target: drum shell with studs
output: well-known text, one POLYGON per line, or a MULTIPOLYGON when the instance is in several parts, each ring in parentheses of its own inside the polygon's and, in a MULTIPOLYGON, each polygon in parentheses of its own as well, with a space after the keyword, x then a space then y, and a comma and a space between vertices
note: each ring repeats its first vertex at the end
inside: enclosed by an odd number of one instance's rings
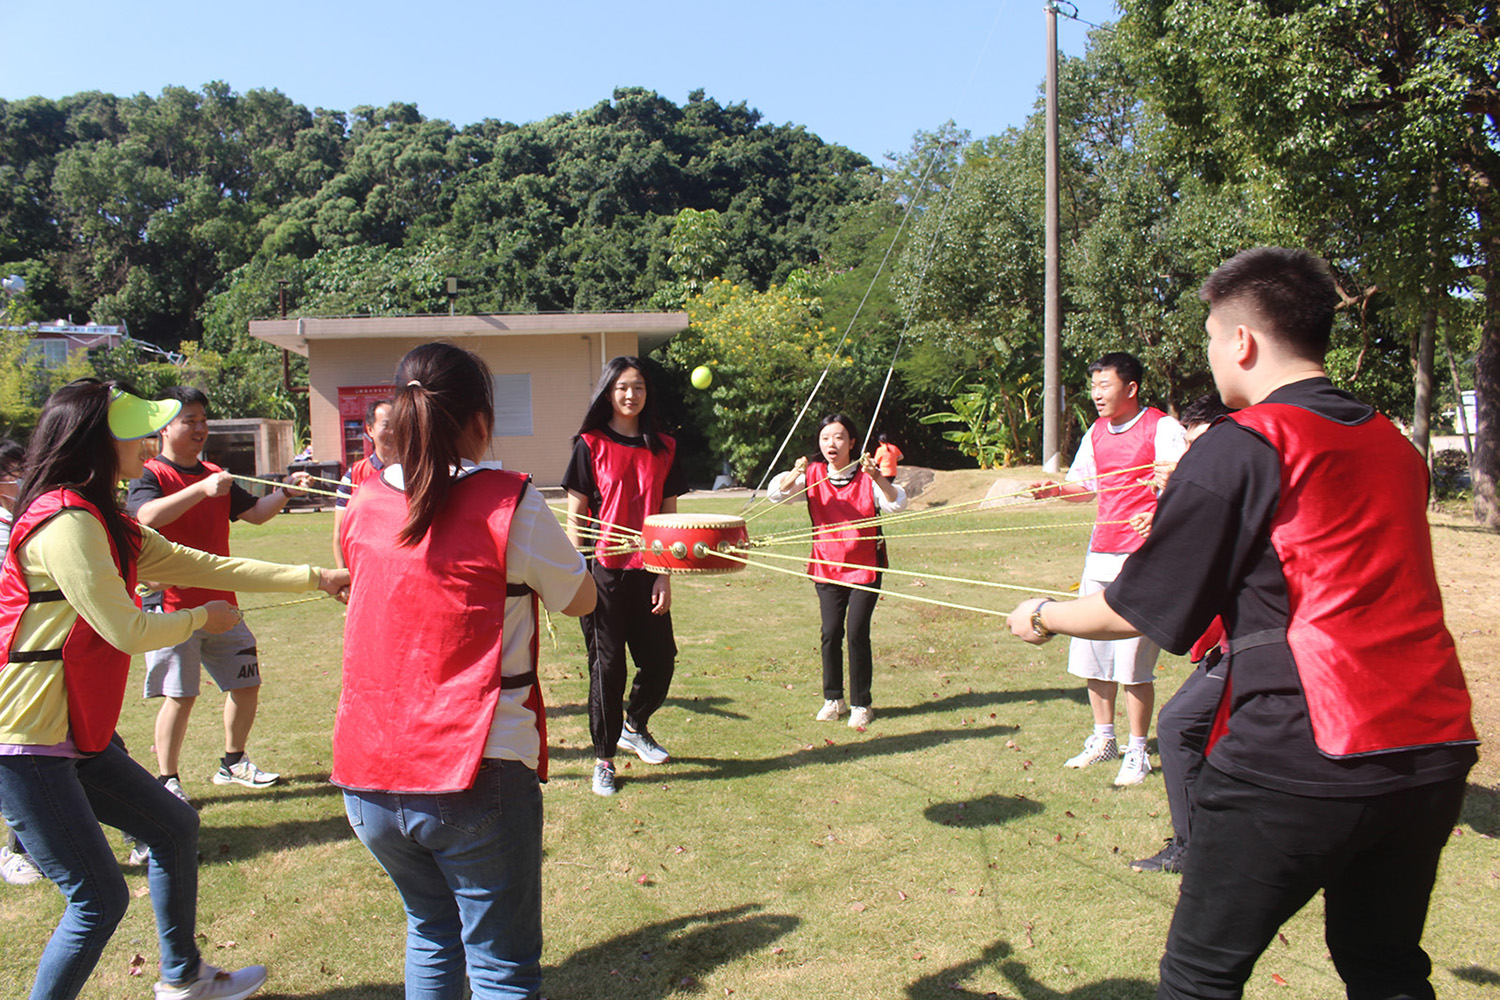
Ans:
POLYGON ((744 518, 732 515, 701 513, 667 513, 647 516, 644 520, 641 543, 644 568, 657 573, 684 573, 717 574, 735 572, 744 568, 744 562, 723 558, 718 553, 744 549, 748 540, 748 533, 744 518))

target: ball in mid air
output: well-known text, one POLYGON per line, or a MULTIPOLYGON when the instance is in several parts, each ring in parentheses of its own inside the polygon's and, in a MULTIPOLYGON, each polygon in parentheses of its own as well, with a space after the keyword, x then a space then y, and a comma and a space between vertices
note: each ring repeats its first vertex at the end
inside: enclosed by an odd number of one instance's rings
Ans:
POLYGON ((693 370, 690 377, 691 383, 696 389, 703 390, 709 388, 713 380, 713 375, 711 369, 705 365, 700 365, 693 370))

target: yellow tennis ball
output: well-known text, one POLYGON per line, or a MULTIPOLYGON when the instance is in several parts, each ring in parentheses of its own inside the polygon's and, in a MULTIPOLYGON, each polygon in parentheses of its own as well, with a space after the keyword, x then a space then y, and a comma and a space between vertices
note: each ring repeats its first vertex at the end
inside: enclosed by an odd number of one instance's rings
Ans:
POLYGON ((705 365, 700 365, 694 369, 690 377, 691 383, 696 389, 703 390, 709 388, 713 380, 713 374, 710 368, 705 365))

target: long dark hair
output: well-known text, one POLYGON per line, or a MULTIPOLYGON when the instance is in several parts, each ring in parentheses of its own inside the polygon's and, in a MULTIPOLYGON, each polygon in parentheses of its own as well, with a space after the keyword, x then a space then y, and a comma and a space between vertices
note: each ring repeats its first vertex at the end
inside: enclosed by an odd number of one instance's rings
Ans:
POLYGON ((661 431, 656 403, 656 389, 651 375, 644 362, 638 356, 617 356, 606 365, 593 392, 575 441, 584 433, 600 430, 608 426, 613 415, 612 391, 615 383, 626 371, 633 368, 640 372, 646 386, 646 398, 639 417, 640 433, 647 447, 654 453, 660 453, 667 445, 661 439, 661 431))
POLYGON ((121 382, 85 378, 69 383, 52 394, 45 403, 36 428, 29 441, 14 516, 18 522, 32 502, 47 492, 66 486, 97 507, 123 567, 139 554, 140 534, 118 508, 115 487, 119 477, 119 455, 107 422, 112 390, 116 388, 135 395, 133 388, 121 382))
POLYGON ((476 413, 484 416, 489 430, 493 429, 493 384, 489 368, 479 356, 448 343, 437 342, 419 346, 406 354, 397 367, 391 417, 399 463, 402 467, 408 508, 407 520, 398 538, 402 546, 414 546, 424 537, 446 500, 454 482, 452 470, 460 466, 462 441, 476 413))

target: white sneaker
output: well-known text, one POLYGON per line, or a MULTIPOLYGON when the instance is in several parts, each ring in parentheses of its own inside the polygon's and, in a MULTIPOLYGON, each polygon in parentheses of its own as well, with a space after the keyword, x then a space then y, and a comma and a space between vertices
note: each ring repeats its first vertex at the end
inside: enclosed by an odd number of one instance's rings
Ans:
POLYGON ((860 729, 865 729, 873 720, 873 710, 869 707, 863 707, 857 706, 851 709, 850 716, 848 722, 849 728, 860 729))
POLYGON ((1082 752, 1067 760, 1065 766, 1071 768, 1081 768, 1094 764, 1115 759, 1120 756, 1115 737, 1103 737, 1092 733, 1086 740, 1082 752))
POLYGON ((1149 760, 1148 751, 1143 747, 1139 748, 1131 747, 1125 751, 1120 769, 1113 783, 1118 786, 1126 786, 1140 784, 1152 770, 1149 760))
POLYGON ((651 764, 661 764, 670 759, 669 753, 654 740, 649 731, 644 728, 633 732, 628 726, 623 728, 617 743, 618 748, 633 752, 644 762, 651 764))
POLYGON ((156 1000, 242 1000, 256 992, 266 982, 267 970, 263 965, 253 965, 231 972, 221 970, 201 960, 197 976, 192 982, 176 987, 158 981, 153 988, 156 1000))
POLYGON ((132 845, 128 860, 129 866, 139 866, 145 864, 149 857, 149 849, 146 844, 133 838, 129 841, 132 845))
POLYGON ((616 775, 614 765, 609 762, 596 762, 593 773, 592 782, 592 790, 594 794, 607 797, 616 794, 616 775))
POLYGON ((843 699, 831 700, 826 700, 815 716, 815 721, 833 721, 841 717, 847 709, 846 703, 843 699))
MULTIPOLYGON (((191 800, 182 788, 180 781, 177 777, 172 777, 163 782, 163 787, 185 803, 192 805, 191 800)), ((279 775, 271 775, 272 778, 279 778, 279 775)))
POLYGON ((0 875, 6 883, 13 885, 27 885, 41 880, 44 876, 29 855, 12 851, 9 846, 0 847, 0 875))
POLYGON ((236 784, 252 788, 265 788, 275 784, 281 776, 277 773, 263 772, 247 758, 242 758, 238 763, 226 768, 222 763, 212 777, 213 783, 220 785, 236 784))

